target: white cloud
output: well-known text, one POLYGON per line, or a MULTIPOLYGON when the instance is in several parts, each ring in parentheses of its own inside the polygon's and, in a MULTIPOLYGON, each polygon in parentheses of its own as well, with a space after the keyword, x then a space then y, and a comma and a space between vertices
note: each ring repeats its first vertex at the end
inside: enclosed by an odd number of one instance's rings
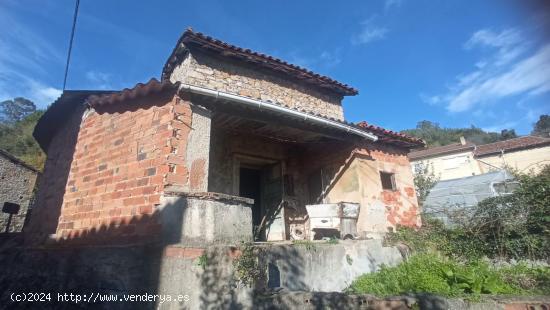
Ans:
POLYGON ((481 29, 483 30, 476 31, 471 37, 464 45, 466 49, 470 49, 478 45, 484 46, 500 47, 504 47, 517 44, 521 42, 521 37, 518 30, 514 29, 507 29, 499 33, 495 33, 495 32, 489 29, 481 29))
POLYGON ((523 39, 519 30, 515 29, 508 29, 500 32, 484 29, 474 33, 468 41, 464 44, 464 48, 468 51, 479 47, 485 54, 482 59, 475 63, 475 70, 458 75, 455 80, 448 88, 447 92, 443 94, 430 95, 422 94, 425 102, 433 103, 437 97, 438 103, 444 104, 449 112, 455 113, 473 110, 478 112, 484 110, 484 106, 515 96, 522 98, 539 95, 550 91, 550 43, 528 53, 531 42, 523 39))
POLYGON ((9 79, 0 78, 0 101, 11 99, 18 97, 24 97, 32 101, 40 108, 44 108, 49 104, 56 100, 62 93, 61 89, 54 88, 30 77, 22 75, 16 75, 9 79))
POLYGON ((522 94, 531 95, 535 95, 544 93, 550 90, 550 53, 550 43, 540 49, 530 56, 520 61, 501 72, 487 72, 481 71, 476 73, 476 78, 471 79, 464 83, 459 83, 457 91, 448 95, 448 110, 452 112, 459 112, 466 111, 477 105, 483 104, 514 95, 522 94))
POLYGON ((288 56, 283 56, 280 58, 285 58, 289 59, 289 63, 290 63, 306 68, 311 68, 313 63, 314 62, 312 57, 306 57, 301 54, 299 50, 295 50, 288 53, 288 56))
POLYGON ((90 88, 94 89, 105 90, 109 90, 113 89, 113 87, 111 81, 111 74, 106 73, 93 70, 86 72, 86 77, 92 86, 90 88))
MULTIPOLYGON (((286 55, 281 55, 281 58, 289 59, 289 63, 295 64, 302 67, 314 70, 322 71, 324 69, 330 68, 340 64, 342 60, 341 55, 341 50, 338 48, 333 50, 325 50, 318 54, 310 56, 305 56, 303 52, 296 50, 290 52, 286 55)), ((308 51, 308 54, 311 54, 311 51, 308 51)))
POLYGON ((352 45, 357 45, 366 44, 378 40, 384 39, 389 31, 387 28, 380 26, 374 25, 374 16, 366 20, 361 23, 361 28, 360 32, 352 36, 351 41, 352 45))
POLYGON ((60 90, 47 83, 40 80, 40 76, 47 76, 52 74, 47 66, 53 64, 63 69, 63 53, 55 46, 46 40, 40 35, 17 20, 5 10, 0 10, 0 28, 10 30, 0 33, 0 101, 14 98, 15 97, 25 97, 33 101, 37 106, 42 108, 53 101, 61 94, 60 90))
POLYGON ((54 101, 61 95, 62 91, 59 89, 48 86, 36 81, 30 81, 29 94, 30 99, 38 103, 50 103, 54 101))
POLYGON ((498 49, 493 57, 494 59, 494 65, 499 66, 507 64, 525 52, 527 47, 523 39, 519 30, 512 28, 504 30, 499 33, 494 32, 493 30, 487 29, 480 30, 474 33, 468 41, 464 45, 465 50, 470 50, 477 47, 498 49))
POLYGON ((387 11, 394 7, 397 8, 401 6, 402 4, 402 0, 385 0, 384 5, 384 10, 387 11))
POLYGON ((342 60, 339 54, 339 50, 335 51, 336 52, 324 51, 322 52, 319 57, 319 61, 326 66, 331 67, 339 64, 342 60))
POLYGON ((420 99, 424 102, 425 102, 431 105, 437 105, 442 102, 442 98, 441 97, 436 95, 432 96, 427 95, 423 93, 420 94, 420 99))

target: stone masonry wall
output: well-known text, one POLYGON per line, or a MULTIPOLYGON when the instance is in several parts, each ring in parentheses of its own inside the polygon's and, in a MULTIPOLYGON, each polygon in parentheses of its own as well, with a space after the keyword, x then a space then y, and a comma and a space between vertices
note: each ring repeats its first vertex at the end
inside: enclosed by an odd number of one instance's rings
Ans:
POLYGON ((311 112, 340 120, 344 120, 343 109, 341 104, 342 96, 319 91, 311 87, 303 86, 297 82, 286 79, 261 71, 248 68, 243 65, 239 65, 196 52, 192 52, 180 65, 175 68, 170 77, 171 82, 180 82, 239 95, 268 102, 269 101, 308 112, 311 112))
POLYGON ((188 187, 189 173, 185 158, 192 114, 189 102, 184 101, 176 97, 164 95, 144 98, 87 111, 81 123, 69 174, 57 229, 57 237, 72 238, 97 235, 103 231, 115 231, 121 237, 155 235, 161 230, 156 212, 164 186, 175 186, 188 187))
MULTIPOLYGON (((0 156, 0 208, 6 202, 18 203, 20 206, 19 214, 13 215, 9 231, 12 232, 19 232, 22 230, 26 217, 29 204, 32 197, 34 186, 37 176, 37 172, 29 169, 1 155, 0 156)), ((6 213, 0 212, 0 232, 4 232, 6 227, 9 215, 6 213)))

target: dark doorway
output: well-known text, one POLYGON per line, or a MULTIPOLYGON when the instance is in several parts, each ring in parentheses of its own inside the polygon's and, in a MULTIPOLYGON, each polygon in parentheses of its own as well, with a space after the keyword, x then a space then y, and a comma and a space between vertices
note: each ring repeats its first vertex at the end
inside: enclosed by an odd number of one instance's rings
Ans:
POLYGON ((239 196, 254 199, 254 205, 252 209, 252 216, 254 231, 256 231, 256 229, 260 224, 263 216, 262 212, 261 203, 261 170, 257 169, 245 168, 240 168, 240 177, 239 196))

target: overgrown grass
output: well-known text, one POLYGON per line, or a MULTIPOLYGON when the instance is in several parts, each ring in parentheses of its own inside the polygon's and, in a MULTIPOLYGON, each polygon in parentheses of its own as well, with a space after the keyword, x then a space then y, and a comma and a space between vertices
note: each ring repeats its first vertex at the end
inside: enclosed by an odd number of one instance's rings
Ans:
POLYGON ((257 247, 255 247, 253 243, 247 242, 242 242, 241 246, 239 247, 241 254, 237 259, 233 260, 233 266, 235 271, 235 275, 238 281, 243 285, 247 287, 251 287, 261 276, 262 271, 260 269, 258 259, 261 249, 257 247))
POLYGON ((513 286, 519 288, 524 293, 530 294, 550 295, 550 268, 541 266, 535 267, 531 267, 524 263, 521 263, 514 266, 500 267, 499 272, 502 278, 513 286))
POLYGON ((408 260, 395 267, 388 267, 384 266, 377 272, 363 275, 356 279, 346 291, 350 293, 361 294, 368 293, 383 297, 408 293, 431 293, 451 297, 463 297, 473 300, 477 299, 483 294, 506 295, 533 295, 549 293, 550 271, 548 267, 539 267, 535 268, 524 265, 518 265, 499 269, 492 267, 487 263, 479 260, 466 263, 461 263, 454 259, 444 257, 436 254, 423 253, 414 255, 408 260))
POLYGON ((423 217, 423 226, 419 229, 400 227, 395 232, 388 235, 385 241, 391 244, 403 243, 410 247, 414 255, 407 261, 396 267, 384 267, 378 272, 361 276, 348 288, 348 292, 359 293, 369 293, 381 296, 423 292, 452 297, 465 297, 469 299, 476 299, 483 294, 502 295, 550 295, 550 267, 531 267, 525 263, 501 267, 495 267, 482 259, 486 257, 497 261, 516 260, 523 261, 543 260, 547 261, 550 250, 550 183, 550 166, 546 166, 538 173, 527 174, 515 173, 515 177, 520 182, 520 186, 513 194, 489 198, 481 202, 475 209, 474 215, 466 221, 458 222, 452 227, 446 227, 439 221, 423 217))
POLYGON ((206 253, 203 253, 202 255, 198 257, 197 261, 197 265, 203 268, 204 270, 206 267, 208 262, 208 258, 206 253))
POLYGON ((339 243, 339 239, 335 237, 331 237, 330 239, 326 241, 329 244, 337 244, 339 243))
POLYGON ((294 240, 292 241, 293 245, 302 246, 303 246, 309 251, 314 251, 316 250, 316 246, 315 243, 309 240, 294 240))
POLYGON ((415 229, 407 227, 398 227, 395 232, 387 234, 386 238, 386 242, 392 245, 400 243, 405 243, 414 253, 432 253, 437 252, 453 258, 458 258, 466 260, 478 259, 486 255, 486 250, 483 243, 478 239, 474 238, 463 229, 457 228, 446 228, 441 221, 428 218, 423 218, 423 225, 421 229, 415 229))

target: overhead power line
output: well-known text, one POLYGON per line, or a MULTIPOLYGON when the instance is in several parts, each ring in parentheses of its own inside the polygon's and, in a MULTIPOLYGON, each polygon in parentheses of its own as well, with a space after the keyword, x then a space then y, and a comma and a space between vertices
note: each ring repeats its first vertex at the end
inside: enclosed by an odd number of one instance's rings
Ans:
POLYGON ((79 4, 80 0, 76 0, 76 4, 75 8, 73 21, 70 39, 68 51, 66 64, 64 76, 63 87, 63 91, 65 90, 66 86, 67 79, 69 67, 72 48, 74 36, 76 25, 79 7, 79 4))

